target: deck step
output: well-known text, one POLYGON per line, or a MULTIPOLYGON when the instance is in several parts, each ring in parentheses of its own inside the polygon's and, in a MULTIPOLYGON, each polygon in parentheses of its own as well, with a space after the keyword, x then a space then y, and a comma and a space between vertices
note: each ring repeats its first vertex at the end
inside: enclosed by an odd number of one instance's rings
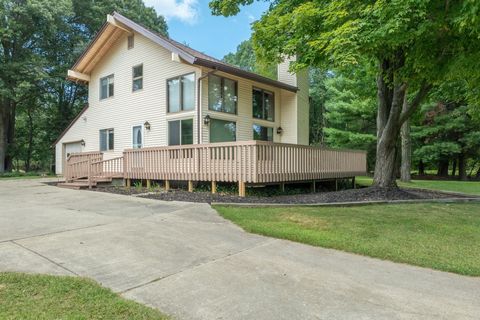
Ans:
MULTIPOLYGON (((85 189, 89 187, 88 182, 87 183, 81 182, 66 182, 62 183, 58 183, 57 186, 60 187, 65 188, 72 189, 76 190, 85 189)), ((92 185, 93 187, 96 185, 92 185)))

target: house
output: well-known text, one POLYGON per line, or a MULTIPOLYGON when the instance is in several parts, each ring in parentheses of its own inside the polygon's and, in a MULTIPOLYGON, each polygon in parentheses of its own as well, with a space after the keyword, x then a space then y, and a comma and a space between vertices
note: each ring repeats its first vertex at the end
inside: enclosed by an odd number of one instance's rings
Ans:
MULTIPOLYGON (((89 154, 95 154, 95 161, 89 158, 89 164, 121 158, 121 175, 129 180, 129 174, 126 169, 127 155, 141 155, 137 152, 163 147, 167 150, 201 150, 193 146, 218 146, 220 142, 228 149, 234 145, 262 145, 274 145, 287 144, 295 146, 309 145, 309 115, 308 78, 306 70, 295 74, 289 72, 289 59, 278 65, 278 80, 274 80, 237 68, 149 30, 137 23, 117 13, 113 13, 68 73, 68 78, 88 86, 88 105, 65 130, 55 143, 57 174, 65 174, 69 159, 78 165, 89 154), (71 159, 72 155, 80 158, 71 159)), ((216 159, 236 161, 230 164, 239 170, 237 151, 225 149, 225 155, 220 155, 216 159)), ((146 172, 146 163, 139 165, 137 159, 129 162, 131 172, 146 172)), ((361 162, 359 170, 347 170, 349 176, 359 171, 364 172, 367 165, 361 162)), ((181 162, 178 157, 168 156, 169 161, 181 162)), ((191 158, 199 156, 197 151, 192 151, 191 158)), ((70 177, 80 178, 78 173, 70 177)), ((186 163, 188 156, 182 156, 186 163)), ((83 176, 88 171, 85 166, 83 176)), ((260 173, 252 169, 252 174, 260 173)), ((253 177, 250 182, 257 182, 253 177)), ((199 165, 200 157, 195 165, 199 165)))

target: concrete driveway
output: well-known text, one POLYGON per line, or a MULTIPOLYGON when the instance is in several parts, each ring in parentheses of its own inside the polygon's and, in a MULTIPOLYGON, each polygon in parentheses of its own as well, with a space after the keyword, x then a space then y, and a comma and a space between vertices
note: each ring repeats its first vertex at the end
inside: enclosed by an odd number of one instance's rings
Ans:
POLYGON ((179 319, 478 319, 480 312, 480 279, 467 277, 373 259, 356 255, 248 234, 219 216, 208 205, 167 202, 94 192, 69 190, 45 185, 39 180, 0 181, 0 271, 16 271, 84 276, 92 278, 126 297, 155 307, 179 319))

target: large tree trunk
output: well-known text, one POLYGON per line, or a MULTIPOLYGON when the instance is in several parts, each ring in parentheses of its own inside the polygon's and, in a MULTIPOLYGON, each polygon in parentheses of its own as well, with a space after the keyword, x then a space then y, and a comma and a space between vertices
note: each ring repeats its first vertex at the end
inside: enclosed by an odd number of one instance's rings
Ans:
POLYGON ((459 179, 463 181, 467 180, 466 159, 464 154, 462 153, 461 153, 458 158, 458 163, 459 179))
MULTIPOLYGON (((411 144, 410 125, 410 121, 407 119, 403 124, 401 128, 401 160, 400 177, 401 181, 406 182, 411 182, 411 144)), ((402 108, 402 112, 406 112, 408 109, 407 95, 405 93, 404 103, 402 108)))
POLYGON ((407 85, 398 77, 396 72, 401 69, 405 58, 403 52, 397 52, 396 56, 390 59, 384 59, 379 65, 379 70, 377 78, 377 94, 378 100, 377 123, 377 150, 373 186, 384 188, 389 188, 396 187, 395 170, 397 142, 399 138, 401 126, 413 113, 419 106, 432 87, 428 83, 423 83, 411 103, 407 103, 408 107, 406 111, 402 111, 407 85))
POLYGON ((13 167, 13 158, 11 154, 11 147, 14 141, 15 133, 15 103, 8 99, 4 99, 0 107, 0 172, 11 171, 13 167))
POLYGON ((437 176, 443 177, 447 177, 448 176, 449 160, 447 159, 443 159, 441 160, 440 160, 438 165, 437 176))
POLYGON ((34 129, 32 112, 29 108, 28 113, 28 144, 26 157, 25 162, 25 171, 28 172, 31 170, 31 163, 33 148, 33 139, 34 129))

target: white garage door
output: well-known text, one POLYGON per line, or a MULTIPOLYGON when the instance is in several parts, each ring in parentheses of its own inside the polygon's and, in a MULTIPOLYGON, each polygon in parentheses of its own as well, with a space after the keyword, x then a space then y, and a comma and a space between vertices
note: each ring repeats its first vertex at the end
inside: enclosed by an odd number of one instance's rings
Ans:
POLYGON ((81 142, 75 142, 71 143, 66 143, 65 146, 65 157, 63 158, 67 159, 70 154, 74 153, 78 153, 82 151, 82 147, 81 142))

